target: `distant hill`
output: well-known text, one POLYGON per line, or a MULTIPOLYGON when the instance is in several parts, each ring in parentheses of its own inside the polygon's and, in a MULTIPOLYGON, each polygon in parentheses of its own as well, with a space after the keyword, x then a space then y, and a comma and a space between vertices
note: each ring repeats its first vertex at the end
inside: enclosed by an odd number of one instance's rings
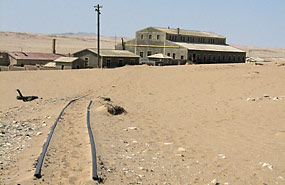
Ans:
POLYGON ((97 33, 89 32, 79 32, 75 33, 69 32, 67 33, 61 33, 51 34, 54 35, 58 35, 73 36, 97 36, 97 33))

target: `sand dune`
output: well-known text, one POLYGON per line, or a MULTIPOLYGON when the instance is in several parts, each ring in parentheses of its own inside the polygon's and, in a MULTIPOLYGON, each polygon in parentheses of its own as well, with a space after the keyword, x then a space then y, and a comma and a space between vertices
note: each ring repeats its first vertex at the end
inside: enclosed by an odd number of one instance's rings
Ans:
POLYGON ((55 71, 0 72, 0 92, 1 128, 4 132, 1 136, 1 171, 0 180, 1 184, 97 184, 91 180, 91 154, 86 125, 86 108, 90 100, 94 101, 91 110, 91 122, 95 138, 98 160, 98 172, 106 184, 272 184, 284 184, 285 172, 284 142, 285 136, 285 116, 284 112, 285 102, 285 71, 284 62, 270 62, 263 65, 241 64, 197 65, 164 67, 130 66, 114 69, 95 69, 55 71), (67 109, 55 132, 43 170, 43 178, 38 180, 33 178, 35 160, 39 155, 50 128, 60 111, 70 99, 86 94, 89 96, 80 100, 67 109), (128 113, 116 116, 108 114, 102 100, 99 96, 111 98, 113 104, 123 106, 128 113), (21 102, 16 100, 16 88, 20 88, 25 95, 36 95, 42 98, 31 102, 21 102))

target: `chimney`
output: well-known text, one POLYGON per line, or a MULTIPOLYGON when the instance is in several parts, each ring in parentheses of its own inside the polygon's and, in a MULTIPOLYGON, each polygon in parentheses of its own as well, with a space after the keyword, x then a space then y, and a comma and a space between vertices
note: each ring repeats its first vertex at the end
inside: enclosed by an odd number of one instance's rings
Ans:
POLYGON ((122 50, 125 50, 125 43, 123 38, 121 38, 122 42, 122 50))
POLYGON ((55 50, 56 46, 56 39, 53 39, 52 48, 53 55, 54 54, 56 54, 56 48, 55 50))
POLYGON ((180 34, 180 28, 177 28, 177 34, 180 34))

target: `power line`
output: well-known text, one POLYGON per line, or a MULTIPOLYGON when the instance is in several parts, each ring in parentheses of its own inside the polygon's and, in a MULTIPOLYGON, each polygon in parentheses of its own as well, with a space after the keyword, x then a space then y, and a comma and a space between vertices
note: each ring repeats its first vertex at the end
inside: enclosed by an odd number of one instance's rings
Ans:
POLYGON ((98 3, 97 6, 94 6, 95 10, 97 13, 97 44, 98 54, 97 52, 98 58, 98 67, 104 68, 103 67, 103 61, 100 60, 100 17, 101 11, 100 13, 100 8, 103 8, 103 6, 100 6, 98 3))

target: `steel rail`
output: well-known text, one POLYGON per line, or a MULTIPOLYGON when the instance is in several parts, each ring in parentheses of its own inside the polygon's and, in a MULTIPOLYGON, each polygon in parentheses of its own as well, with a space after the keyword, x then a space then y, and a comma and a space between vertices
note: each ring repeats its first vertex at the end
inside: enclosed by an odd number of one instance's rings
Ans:
POLYGON ((97 173, 97 166, 96 151, 94 139, 90 124, 90 107, 92 103, 92 102, 91 100, 87 108, 87 124, 89 136, 91 145, 92 159, 92 176, 93 180, 98 180, 98 181, 100 180, 97 173))
POLYGON ((45 155, 49 145, 51 139, 58 122, 60 119, 63 113, 68 106, 74 102, 86 96, 88 95, 86 95, 72 100, 63 108, 58 117, 54 123, 48 136, 47 140, 44 145, 43 148, 42 152, 39 159, 38 159, 35 173, 34 174, 35 177, 40 178, 42 177, 41 173, 41 169, 44 159, 45 155))

